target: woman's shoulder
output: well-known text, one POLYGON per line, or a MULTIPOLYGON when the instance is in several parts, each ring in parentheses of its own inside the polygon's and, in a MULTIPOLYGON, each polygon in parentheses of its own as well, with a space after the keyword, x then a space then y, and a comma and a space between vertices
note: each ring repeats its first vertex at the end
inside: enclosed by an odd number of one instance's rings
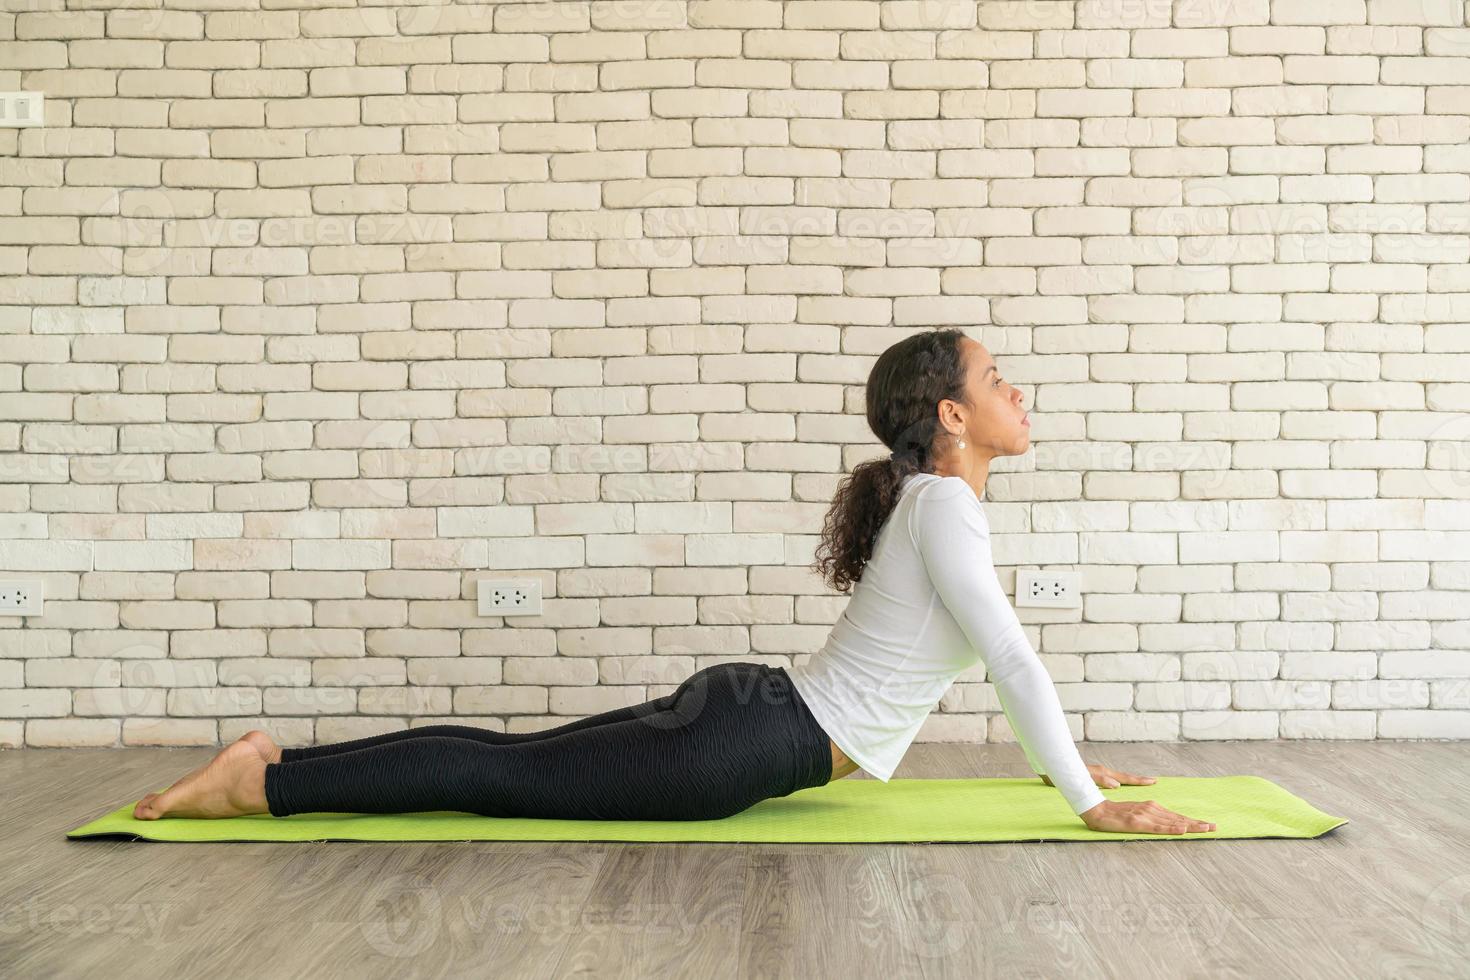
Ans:
POLYGON ((910 519, 914 527, 931 530, 930 537, 937 535, 941 538, 952 535, 961 535, 970 530, 987 531, 988 523, 984 511, 972 487, 964 478, 957 476, 944 476, 926 481, 926 485, 916 488, 910 519))
POLYGON ((979 501, 973 489, 965 479, 959 476, 941 476, 934 474, 934 478, 925 481, 923 485, 916 489, 916 500, 921 500, 928 504, 937 503, 979 507, 979 501))

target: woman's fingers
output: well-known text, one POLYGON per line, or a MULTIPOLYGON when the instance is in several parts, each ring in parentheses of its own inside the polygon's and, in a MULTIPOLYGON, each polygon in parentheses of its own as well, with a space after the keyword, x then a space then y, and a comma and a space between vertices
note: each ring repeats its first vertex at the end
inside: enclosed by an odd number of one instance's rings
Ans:
POLYGON ((1160 808, 1160 820, 1164 825, 1179 829, 1169 831, 1175 833, 1200 832, 1209 832, 1215 830, 1215 824, 1200 820, 1160 808))
POLYGON ((1131 802, 1117 801, 1104 801, 1087 812, 1090 816, 1083 818, 1090 829, 1108 832, 1117 832, 1176 835, 1188 833, 1206 833, 1216 830, 1216 824, 1170 811, 1153 800, 1131 802))
POLYGON ((1115 770, 1110 770, 1110 775, 1120 783, 1131 785, 1146 785, 1151 784, 1156 781, 1154 777, 1141 775, 1115 770))
POLYGON ((1103 788, 1115 788, 1121 785, 1148 785, 1156 781, 1154 777, 1135 774, 1113 769, 1100 764, 1086 766, 1094 777, 1094 781, 1103 788))
POLYGON ((1176 813, 1160 806, 1154 800, 1145 801, 1137 815, 1144 832, 1178 834, 1193 832, 1210 832, 1216 829, 1216 824, 1176 813))
MULTIPOLYGON (((1145 800, 1131 805, 1125 820, 1128 829, 1135 832, 1177 835, 1187 833, 1211 832, 1217 829, 1214 823, 1174 812, 1160 805, 1154 800, 1145 800)), ((1087 766, 1099 786, 1110 787, 1124 784, 1131 785, 1147 785, 1155 782, 1156 778, 1112 769, 1101 765, 1087 766)))

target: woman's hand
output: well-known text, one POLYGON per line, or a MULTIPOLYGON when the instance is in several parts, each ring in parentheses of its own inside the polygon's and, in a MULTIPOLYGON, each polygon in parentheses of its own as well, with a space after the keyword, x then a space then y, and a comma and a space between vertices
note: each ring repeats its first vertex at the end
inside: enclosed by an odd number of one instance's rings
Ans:
MULTIPOLYGON (((1112 769, 1099 764, 1085 766, 1097 785, 1104 788, 1115 788, 1122 784, 1135 785, 1147 785, 1156 782, 1155 777, 1142 776, 1112 769)), ((1047 775, 1040 775, 1041 780, 1048 785, 1053 785, 1047 775)))
POLYGON ((1079 815, 1089 829, 1104 832, 1135 833, 1174 835, 1196 832, 1209 832, 1217 829, 1215 824, 1180 815, 1160 806, 1151 800, 1139 802, 1103 801, 1079 815))
MULTIPOLYGON (((1079 815, 1089 829, 1105 832, 1166 834, 1173 835, 1195 832, 1208 832, 1216 830, 1216 824, 1184 816, 1162 807, 1150 800, 1142 802, 1105 801, 1079 815)), ((1100 764, 1086 766, 1098 787, 1115 788, 1120 785, 1146 785, 1156 782, 1156 778, 1114 770, 1100 764)), ((1042 774, 1041 779, 1048 785, 1053 785, 1048 776, 1042 774)))

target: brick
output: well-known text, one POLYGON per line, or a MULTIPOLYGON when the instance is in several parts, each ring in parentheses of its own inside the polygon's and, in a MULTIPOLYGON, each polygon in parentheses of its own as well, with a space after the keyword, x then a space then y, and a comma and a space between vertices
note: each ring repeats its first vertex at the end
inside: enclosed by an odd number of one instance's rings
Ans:
MULTIPOLYGON (((300 745, 449 720, 523 732, 670 692, 698 666, 740 657, 785 664, 818 648, 845 605, 804 568, 841 475, 874 455, 863 390, 875 357, 906 332, 954 324, 985 341, 1036 402, 1035 458, 993 481, 998 562, 1086 562, 1088 619, 1027 627, 1054 674, 1075 735, 1090 739, 1467 738, 1460 608, 1466 528, 1455 452, 1470 305, 1470 146, 1463 5, 1449 0, 921 3, 698 1, 688 4, 468 4, 393 10, 28 10, 0 20, 0 64, 51 96, 49 127, 18 131, 0 146, 0 273, 11 287, 0 313, 0 570, 46 579, 47 619, 0 630, 0 745, 214 745, 260 726, 300 745), (487 573, 542 580, 547 611, 535 624, 481 622, 472 583, 487 573)), ((953 687, 920 741, 1014 739, 980 675, 953 687)))

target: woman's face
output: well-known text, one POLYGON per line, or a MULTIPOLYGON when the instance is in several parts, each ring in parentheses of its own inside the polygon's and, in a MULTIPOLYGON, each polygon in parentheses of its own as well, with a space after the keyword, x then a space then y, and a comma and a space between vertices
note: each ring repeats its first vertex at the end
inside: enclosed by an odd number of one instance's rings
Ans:
POLYGON ((1022 393, 1005 379, 993 357, 979 342, 966 338, 962 341, 967 361, 967 389, 971 410, 965 421, 964 440, 978 451, 998 456, 1023 454, 1029 446, 1030 427, 1026 412, 1022 405, 1022 393))

